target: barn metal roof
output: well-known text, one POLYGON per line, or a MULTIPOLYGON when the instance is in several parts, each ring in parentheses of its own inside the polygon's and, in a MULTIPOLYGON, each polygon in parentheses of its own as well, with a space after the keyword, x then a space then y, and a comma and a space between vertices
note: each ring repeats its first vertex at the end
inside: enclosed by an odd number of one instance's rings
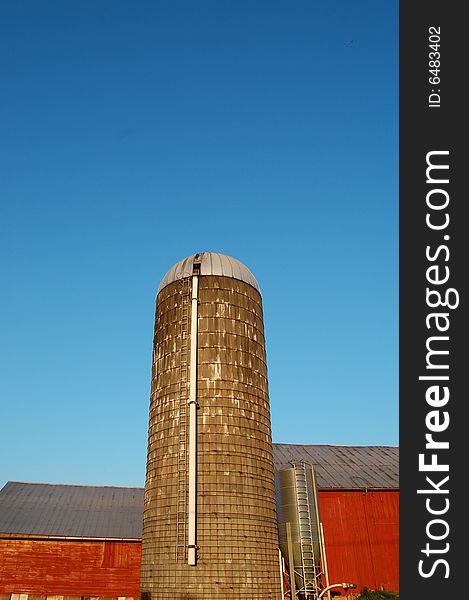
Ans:
POLYGON ((193 272, 193 265, 196 260, 200 262, 200 275, 214 275, 231 277, 245 282, 256 288, 260 292, 259 286, 254 276, 248 268, 237 259, 230 256, 212 252, 203 252, 198 254, 194 254, 176 263, 165 275, 161 281, 158 292, 166 286, 175 281, 183 278, 192 276, 193 272))
MULTIPOLYGON (((141 540, 142 534, 144 488, 112 487, 12 482, 8 482, 0 492, 0 537, 11 536, 114 539, 141 540)), ((304 461, 314 465, 319 489, 398 489, 398 470, 399 448, 388 446, 350 446, 274 444, 274 462, 276 470, 291 467, 291 461, 304 461)))
POLYGON ((276 470, 291 467, 291 461, 303 461, 314 465, 317 483, 318 487, 324 489, 397 489, 399 485, 399 448, 394 446, 345 446, 323 445, 285 444, 275 443, 273 455, 276 470))
POLYGON ((0 533, 34 536, 61 537, 135 539, 142 539, 143 506, 144 488, 104 487, 35 483, 8 482, 0 492, 0 533))

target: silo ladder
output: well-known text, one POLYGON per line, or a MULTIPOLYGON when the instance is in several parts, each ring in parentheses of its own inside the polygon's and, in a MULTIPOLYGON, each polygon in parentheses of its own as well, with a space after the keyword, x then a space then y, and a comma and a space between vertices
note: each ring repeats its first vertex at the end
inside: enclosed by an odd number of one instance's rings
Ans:
POLYGON ((298 509, 301 553, 301 566, 303 583, 303 587, 298 591, 303 592, 306 598, 309 596, 316 598, 319 592, 319 583, 318 579, 321 575, 319 571, 319 557, 314 556, 313 538, 311 517, 309 508, 311 504, 309 497, 305 463, 295 463, 296 492, 297 496, 297 505, 298 509))

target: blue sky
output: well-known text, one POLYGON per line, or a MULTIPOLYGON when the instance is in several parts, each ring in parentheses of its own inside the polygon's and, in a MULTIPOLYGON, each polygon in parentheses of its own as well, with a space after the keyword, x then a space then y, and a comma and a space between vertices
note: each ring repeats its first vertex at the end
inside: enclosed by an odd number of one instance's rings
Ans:
POLYGON ((175 262, 197 251, 216 251, 236 257, 253 271, 263 292, 273 434, 276 443, 398 444, 398 199, 398 25, 397 2, 389 0, 288 1, 63 1, 3 0, 0 6, 0 154, 0 249, 1 271, 0 320, 0 391, 3 449, 0 465, 0 486, 8 480, 115 485, 144 485, 155 293, 162 276, 175 262))

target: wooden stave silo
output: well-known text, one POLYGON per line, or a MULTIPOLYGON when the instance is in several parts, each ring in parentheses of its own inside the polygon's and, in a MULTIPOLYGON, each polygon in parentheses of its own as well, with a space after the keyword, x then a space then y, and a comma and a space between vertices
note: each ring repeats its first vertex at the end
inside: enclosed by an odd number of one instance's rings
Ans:
MULTIPOLYGON (((281 597, 275 492, 262 303, 257 283, 246 267, 234 259, 211 253, 203 253, 181 261, 182 269, 164 280, 157 297, 145 500, 141 582, 142 596, 150 599, 199 600, 217 599, 244 600, 276 600, 281 597), (185 448, 180 436, 180 412, 188 419, 189 413, 184 395, 186 386, 180 386, 182 329, 190 330, 190 310, 187 326, 181 328, 184 298, 189 296, 191 285, 190 271, 194 261, 201 261, 198 300, 197 401, 197 532, 198 558, 196 566, 191 566, 176 548, 181 539, 177 508, 180 503, 180 467, 185 448), (231 271, 214 267, 219 261, 237 263, 231 271)), ((187 340, 187 356, 191 341, 187 340)))

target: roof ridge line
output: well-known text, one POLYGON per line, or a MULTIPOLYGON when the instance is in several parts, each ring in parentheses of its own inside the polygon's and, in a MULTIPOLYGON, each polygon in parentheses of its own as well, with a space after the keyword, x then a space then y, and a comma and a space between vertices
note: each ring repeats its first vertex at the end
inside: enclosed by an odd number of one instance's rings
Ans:
POLYGON ((136 486, 114 485, 107 485, 85 484, 73 484, 61 483, 39 482, 34 482, 22 481, 10 480, 6 483, 13 483, 31 485, 61 486, 64 487, 80 487, 97 488, 126 489, 136 489, 140 490, 144 489, 144 486, 136 486))

